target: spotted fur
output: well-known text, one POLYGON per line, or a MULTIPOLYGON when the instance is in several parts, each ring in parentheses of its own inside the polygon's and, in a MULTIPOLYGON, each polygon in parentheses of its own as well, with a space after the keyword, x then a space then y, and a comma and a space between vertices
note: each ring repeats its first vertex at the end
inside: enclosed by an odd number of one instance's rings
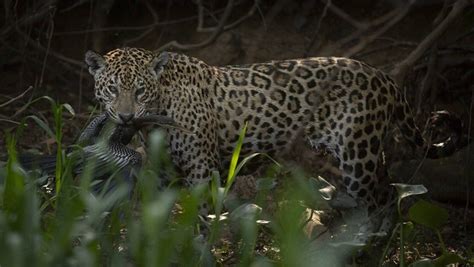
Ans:
POLYGON ((362 62, 346 58, 322 57, 277 61, 239 66, 212 67, 198 59, 181 54, 164 52, 158 53, 136 48, 122 48, 111 51, 104 56, 89 51, 86 55, 86 61, 95 80, 95 93, 98 100, 103 103, 110 116, 120 123, 125 123, 128 117, 139 117, 146 113, 155 113, 172 117, 178 123, 188 129, 190 133, 175 129, 168 129, 169 146, 174 163, 185 173, 185 180, 188 185, 208 182, 212 170, 225 170, 224 161, 230 157, 244 123, 249 123, 242 149, 243 154, 262 152, 275 156, 288 149, 292 139, 301 132, 313 149, 326 148, 340 161, 339 167, 343 174, 342 182, 349 194, 373 208, 380 204, 376 199, 379 182, 376 174, 382 149, 382 142, 391 123, 398 125, 407 140, 430 151, 429 155, 436 155, 445 148, 441 146, 427 146, 413 120, 408 106, 395 82, 385 73, 362 62))

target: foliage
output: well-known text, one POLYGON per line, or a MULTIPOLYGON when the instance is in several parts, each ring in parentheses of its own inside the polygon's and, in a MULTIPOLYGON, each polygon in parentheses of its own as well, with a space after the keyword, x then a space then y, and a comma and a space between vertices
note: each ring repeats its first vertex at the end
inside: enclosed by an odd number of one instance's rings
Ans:
MULTIPOLYGON (((334 266, 340 264, 347 252, 339 246, 328 253, 303 232, 306 205, 313 205, 316 201, 314 184, 298 171, 290 173, 291 183, 289 187, 283 183, 281 190, 275 190, 275 184, 272 178, 260 178, 257 182, 258 193, 254 203, 246 202, 224 211, 230 198, 230 189, 240 171, 247 162, 260 154, 254 154, 242 158, 239 151, 244 141, 246 126, 242 129, 231 160, 225 184, 221 185, 220 173, 214 173, 210 185, 202 185, 191 188, 176 187, 173 183, 166 188, 160 188, 162 171, 169 168, 170 161, 165 152, 164 137, 160 131, 150 134, 149 162, 137 175, 136 185, 132 187, 121 179, 120 172, 114 174, 105 181, 93 181, 94 163, 88 163, 79 177, 74 177, 71 170, 75 159, 68 158, 62 150, 62 119, 64 108, 74 115, 70 106, 57 104, 49 98, 44 98, 51 102, 54 116, 53 130, 37 116, 27 117, 39 125, 50 137, 54 137, 58 147, 56 177, 52 197, 44 194, 37 183, 45 179, 34 172, 25 172, 19 165, 16 151, 17 141, 22 132, 21 126, 15 134, 7 134, 7 142, 9 159, 3 171, 5 178, 0 188, 0 266, 177 266, 204 266, 227 265, 226 259, 214 256, 219 252, 227 250, 236 265, 243 266, 313 266, 317 265, 334 266), (212 205, 211 223, 204 223, 198 212, 201 203, 207 203, 209 198, 212 205), (265 200, 271 190, 275 196, 276 210, 270 214, 265 200), (262 235, 269 237, 265 244, 259 244, 262 235), (230 248, 226 248, 225 240, 231 240, 230 248), (98 184, 102 184, 102 189, 96 190, 98 184)), ((443 244, 439 230, 447 216, 444 210, 425 201, 420 201, 411 207, 408 213, 408 220, 401 220, 396 229, 400 231, 401 248, 405 246, 405 241, 413 230, 414 222, 436 231, 443 244)), ((448 252, 443 245, 443 253, 438 259, 417 261, 413 266, 440 266, 454 262, 469 262, 457 255, 448 252)), ((400 195, 398 205, 401 219, 400 202, 402 198, 425 192, 424 188, 419 186, 397 185, 400 195)))
MULTIPOLYGON (((399 220, 392 234, 391 239, 393 239, 397 230, 399 231, 400 249, 400 266, 405 266, 405 248, 408 244, 407 239, 409 239, 413 236, 414 228, 414 224, 418 224, 431 229, 436 232, 441 248, 441 256, 435 259, 428 259, 424 258, 409 265, 413 267, 428 266, 446 266, 452 264, 474 264, 473 260, 465 259, 457 254, 448 251, 446 247, 440 231, 442 226, 448 222, 448 212, 443 208, 422 199, 418 201, 409 208, 408 213, 408 220, 404 219, 401 209, 401 201, 405 198, 416 195, 425 194, 428 190, 422 185, 392 184, 396 189, 398 193, 397 204, 397 208, 399 220)), ((384 253, 384 257, 387 251, 387 248, 384 253)), ((382 260, 380 264, 382 266, 382 260)))

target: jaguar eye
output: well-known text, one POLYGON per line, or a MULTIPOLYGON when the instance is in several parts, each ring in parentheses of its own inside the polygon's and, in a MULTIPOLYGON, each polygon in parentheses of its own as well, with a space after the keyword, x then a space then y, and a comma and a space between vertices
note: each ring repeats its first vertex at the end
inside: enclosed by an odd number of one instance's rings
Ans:
POLYGON ((141 96, 144 92, 144 87, 141 87, 136 90, 136 95, 137 97, 141 96))
POLYGON ((110 93, 116 96, 118 94, 118 90, 116 86, 108 86, 108 89, 110 93))
POLYGON ((144 87, 141 87, 137 89, 135 93, 135 97, 138 102, 142 96, 143 96, 145 91, 144 87))

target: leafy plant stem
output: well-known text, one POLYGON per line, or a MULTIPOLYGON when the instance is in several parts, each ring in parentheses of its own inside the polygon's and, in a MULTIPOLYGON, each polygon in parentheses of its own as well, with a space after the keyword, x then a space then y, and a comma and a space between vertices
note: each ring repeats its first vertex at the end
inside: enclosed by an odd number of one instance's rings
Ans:
POLYGON ((232 156, 229 169, 225 187, 225 191, 224 195, 228 195, 227 194, 237 174, 237 171, 236 171, 241 149, 245 135, 248 123, 246 122, 244 126, 240 131, 238 140, 232 156))
POLYGON ((61 190, 62 180, 63 157, 62 148, 62 106, 60 105, 53 104, 53 108, 55 123, 55 134, 57 147, 56 164, 55 176, 56 180, 56 195, 60 193, 61 190))
POLYGON ((399 225, 401 225, 400 230, 400 266, 403 267, 405 266, 405 251, 404 230, 404 224, 403 222, 399 225))
POLYGON ((440 245, 442 249, 443 254, 447 253, 447 251, 446 246, 439 230, 436 230, 436 233, 440 243, 440 245))
POLYGON ((381 258, 379 262, 379 267, 383 266, 383 262, 387 254, 390 247, 390 245, 392 241, 395 236, 396 232, 397 234, 398 227, 400 227, 400 223, 397 223, 388 241, 387 242, 385 247, 381 258))

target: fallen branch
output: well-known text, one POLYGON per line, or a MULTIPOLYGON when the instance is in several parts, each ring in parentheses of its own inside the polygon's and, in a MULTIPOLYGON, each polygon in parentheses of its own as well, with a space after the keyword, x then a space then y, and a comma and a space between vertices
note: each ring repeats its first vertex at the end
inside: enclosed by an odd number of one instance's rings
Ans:
POLYGON ((400 85, 402 84, 406 74, 409 69, 413 66, 416 61, 420 59, 428 48, 438 39, 464 10, 468 6, 474 2, 471 0, 457 0, 449 13, 443 21, 439 24, 437 28, 433 31, 419 44, 417 48, 410 53, 408 57, 401 62, 397 64, 390 74, 394 77, 395 81, 400 85))

